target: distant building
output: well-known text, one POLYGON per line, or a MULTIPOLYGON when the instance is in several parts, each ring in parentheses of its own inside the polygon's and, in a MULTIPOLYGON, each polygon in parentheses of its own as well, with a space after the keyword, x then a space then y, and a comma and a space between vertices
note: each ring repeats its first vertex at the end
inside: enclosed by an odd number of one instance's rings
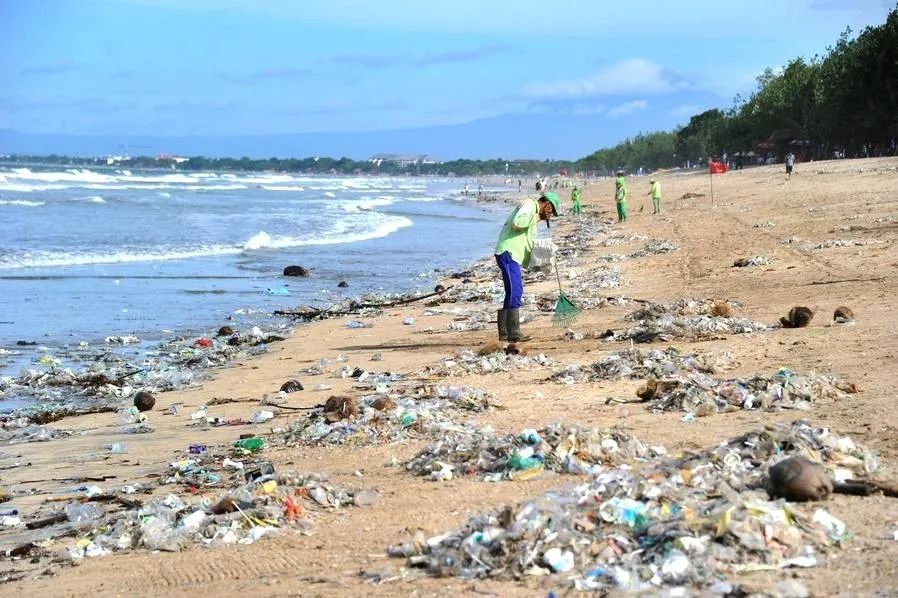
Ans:
POLYGON ((442 163, 436 158, 427 154, 421 155, 400 154, 378 153, 367 160, 379 167, 383 164, 393 164, 401 168, 418 165, 432 165, 442 163))
POLYGON ((185 157, 175 156, 165 154, 161 154, 155 159, 158 161, 168 161, 173 162, 176 164, 180 164, 189 161, 189 158, 185 157))

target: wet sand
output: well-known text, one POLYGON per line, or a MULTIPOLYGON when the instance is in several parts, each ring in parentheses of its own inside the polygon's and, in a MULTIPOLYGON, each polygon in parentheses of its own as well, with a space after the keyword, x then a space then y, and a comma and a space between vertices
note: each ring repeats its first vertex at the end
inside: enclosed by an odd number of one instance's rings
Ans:
MULTIPOLYGON (((708 175, 671 173, 659 177, 664 191, 664 215, 652 217, 647 178, 630 179, 630 220, 614 229, 677 242, 678 251, 612 263, 621 270, 623 286, 606 293, 663 302, 686 297, 736 300, 744 305, 738 315, 773 324, 794 305, 806 305, 817 311, 810 327, 721 337, 711 341, 654 343, 653 348, 676 347, 684 352, 729 351, 739 363, 734 375, 774 372, 781 367, 839 375, 862 389, 849 400, 820 400, 810 412, 737 411, 682 422, 682 413, 651 414, 641 405, 605 404, 606 397, 631 397, 640 381, 611 381, 565 386, 544 381, 552 367, 447 380, 491 390, 502 409, 468 416, 503 433, 538 428, 556 420, 598 426, 623 425, 647 443, 664 445, 670 452, 706 447, 771 422, 807 418, 815 425, 828 427, 878 451, 882 478, 898 480, 898 416, 895 411, 898 256, 895 241, 898 230, 898 158, 798 164, 790 182, 779 165, 714 176, 712 204, 708 175), (858 318, 855 326, 831 326, 832 311, 841 304, 851 307, 858 318), (877 243, 813 250, 808 247, 832 239, 873 240, 877 243), (733 260, 758 254, 773 258, 769 265, 734 269, 733 260)), ((565 587, 564 576, 498 581, 432 579, 404 573, 402 559, 386 559, 385 548, 419 529, 429 536, 461 526, 472 514, 577 481, 570 475, 491 484, 464 477, 436 483, 385 463, 410 458, 428 442, 424 440, 364 447, 272 447, 264 454, 278 469, 324 472, 346 487, 378 490, 381 500, 376 506, 319 512, 310 536, 293 530, 246 545, 216 548, 196 546, 177 554, 139 550, 81 561, 75 564, 3 559, 4 593, 87 595, 228 595, 259 593, 270 595, 542 595, 565 587), (383 571, 387 580, 375 585, 360 578, 359 571, 383 571)), ((346 364, 368 367, 372 353, 384 355, 376 368, 409 374, 465 349, 476 349, 495 337, 493 330, 458 332, 448 330, 449 316, 425 316, 420 303, 389 309, 367 329, 346 329, 347 317, 300 326, 289 340, 272 345, 271 352, 220 371, 200 388, 161 394, 150 416, 153 434, 122 435, 111 413, 68 418, 53 425, 77 431, 69 438, 3 447, 2 465, 28 461, 32 465, 3 471, 0 488, 23 487, 36 491, 14 501, 25 520, 49 497, 63 496, 71 484, 43 480, 103 475, 117 476, 99 486, 141 482, 152 486, 170 462, 185 455, 188 444, 231 444, 242 432, 261 432, 303 416, 303 412, 285 412, 267 424, 202 429, 190 426, 189 413, 215 397, 240 401, 208 408, 211 416, 248 418, 264 394, 275 394, 285 379, 299 378, 306 390, 289 395, 289 406, 311 407, 352 388, 352 381, 298 373, 324 357, 347 356, 346 364), (103 446, 125 441, 129 453, 109 456, 103 446), (321 381, 334 386, 330 392, 312 391, 321 381), (170 404, 179 404, 179 415, 164 415, 170 404), (408 315, 416 319, 413 326, 402 325, 408 315)), ((734 580, 762 589, 779 579, 796 577, 816 595, 868 595, 898 591, 897 499, 837 496, 824 506, 845 523, 854 537, 815 568, 739 576, 734 580)), ((589 339, 565 342, 548 313, 538 312, 523 328, 534 337, 528 351, 549 355, 558 367, 567 363, 587 364, 630 344, 589 339)), ((586 310, 572 328, 583 333, 625 328, 622 318, 632 305, 586 310)), ((584 187, 583 206, 586 216, 614 215, 611 181, 584 187)), ((598 256, 640 249, 645 241, 603 248, 598 234, 576 269, 581 272, 602 264, 598 256)), ((524 288, 529 293, 551 292, 556 285, 553 278, 524 288)), ((47 548, 59 551, 74 539, 64 537, 47 548)), ((556 235, 566 228, 564 217, 552 225, 556 235)), ((172 487, 161 487, 154 494, 163 497, 172 487)), ((4 548, 13 542, 8 532, 3 538, 4 548)))

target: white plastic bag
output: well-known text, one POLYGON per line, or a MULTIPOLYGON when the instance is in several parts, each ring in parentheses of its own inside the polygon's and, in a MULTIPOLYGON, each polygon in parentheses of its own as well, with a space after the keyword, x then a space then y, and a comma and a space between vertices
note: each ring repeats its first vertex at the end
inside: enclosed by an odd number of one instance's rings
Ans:
POLYGON ((558 249, 558 245, 554 244, 551 238, 539 238, 534 240, 534 246, 529 264, 529 269, 547 269, 551 267, 555 254, 558 249))

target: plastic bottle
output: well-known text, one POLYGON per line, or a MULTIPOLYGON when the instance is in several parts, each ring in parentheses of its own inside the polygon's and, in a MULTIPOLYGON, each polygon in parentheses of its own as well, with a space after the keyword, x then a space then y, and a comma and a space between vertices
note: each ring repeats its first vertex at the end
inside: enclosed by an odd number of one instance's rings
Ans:
POLYGON ((127 448, 125 444, 121 442, 117 442, 111 444, 107 447, 110 453, 117 454, 122 454, 127 453, 127 448))
POLYGON ((365 490, 356 493, 353 498, 354 504, 359 507, 364 507, 376 505, 379 501, 379 496, 377 492, 369 490, 365 490))
POLYGON ((236 440, 233 447, 242 449, 251 452, 258 452, 264 448, 264 439, 257 437, 236 440))
POLYGON ((264 410, 260 410, 253 413, 250 420, 251 422, 256 424, 265 422, 270 420, 274 418, 274 414, 272 411, 264 410))
POLYGON ((66 515, 69 520, 74 523, 83 523, 97 520, 102 517, 103 513, 95 504, 87 503, 71 502, 65 508, 66 515))
POLYGON ((523 442, 528 445, 535 445, 541 442, 541 437, 535 429, 526 429, 521 432, 518 438, 523 442))

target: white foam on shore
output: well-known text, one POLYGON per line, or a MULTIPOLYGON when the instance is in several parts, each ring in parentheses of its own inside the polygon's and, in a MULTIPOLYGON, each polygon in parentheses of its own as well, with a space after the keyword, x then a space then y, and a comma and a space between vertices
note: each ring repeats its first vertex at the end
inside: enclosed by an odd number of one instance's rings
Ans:
POLYGON ((45 205, 44 201, 17 200, 0 200, 0 205, 20 206, 25 207, 37 207, 45 205))
POLYGON ((356 213, 362 211, 371 210, 377 207, 381 207, 391 205, 394 203, 394 198, 389 196, 382 196, 375 198, 364 198, 357 200, 348 200, 343 202, 341 206, 346 212, 356 213))
POLYGON ((104 204, 107 202, 100 196, 89 196, 85 197, 74 198, 74 201, 79 201, 92 203, 99 204, 104 204))
POLYGON ((301 192, 305 190, 305 188, 301 186, 277 185, 264 185, 264 184, 260 186, 262 189, 270 191, 280 191, 297 192, 301 192))
POLYGON ((45 251, 25 252, 0 257, 0 270, 10 270, 30 268, 42 268, 178 260, 227 255, 234 255, 249 251, 275 250, 296 247, 341 244, 363 241, 385 237, 414 223, 406 217, 376 214, 377 218, 367 217, 363 224, 350 217, 336 222, 327 230, 307 238, 284 236, 272 236, 262 230, 240 245, 224 245, 218 244, 162 249, 134 249, 105 253, 45 251))
POLYGON ((270 249, 278 249, 307 246, 342 244, 370 240, 385 237, 403 228, 414 225, 412 221, 405 217, 392 217, 386 217, 367 231, 360 231, 353 234, 345 234, 353 227, 347 222, 342 222, 337 224, 329 230, 319 235, 306 238, 301 238, 285 236, 277 236, 273 237, 264 231, 258 232, 244 243, 243 249, 247 251, 254 251, 270 249))

